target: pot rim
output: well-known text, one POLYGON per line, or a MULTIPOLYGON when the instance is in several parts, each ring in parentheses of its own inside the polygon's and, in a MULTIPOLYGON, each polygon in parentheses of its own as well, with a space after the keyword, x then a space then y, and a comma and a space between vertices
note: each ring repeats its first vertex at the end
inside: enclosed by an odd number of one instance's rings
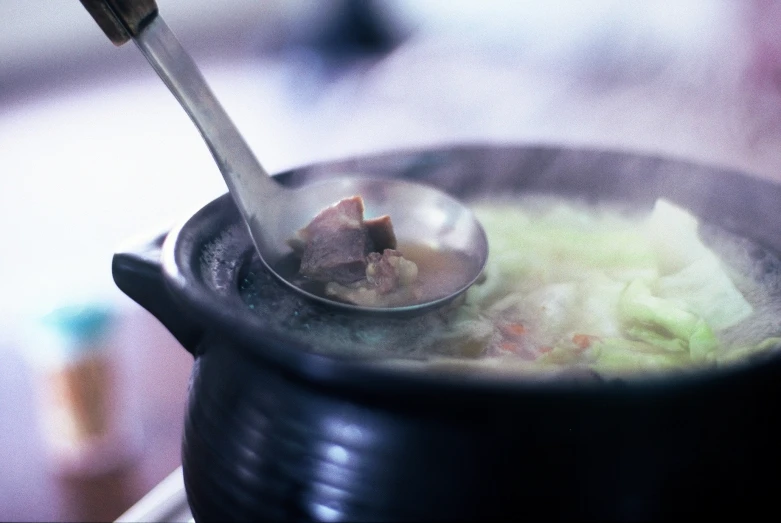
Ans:
MULTIPOLYGON (((202 324, 214 324, 214 329, 238 342, 245 353, 292 376, 318 385, 370 394, 409 394, 414 396, 424 391, 470 396, 478 393, 504 396, 528 393, 556 395, 587 394, 599 395, 620 393, 634 395, 684 392, 717 386, 726 381, 745 379, 754 373, 781 372, 781 354, 769 355, 758 361, 748 360, 721 367, 675 373, 653 373, 575 384, 568 380, 525 378, 485 369, 479 372, 432 371, 432 363, 424 360, 368 359, 321 354, 310 350, 308 345, 264 328, 257 315, 244 305, 237 296, 232 300, 215 295, 201 282, 193 255, 200 251, 201 228, 206 222, 214 226, 214 216, 225 219, 225 207, 232 204, 227 193, 210 202, 171 229, 162 245, 162 266, 166 286, 175 301, 202 324)), ((352 157, 346 160, 330 160, 297 167, 275 174, 283 177, 312 168, 358 159, 372 159, 386 156, 466 149, 543 149, 614 154, 706 167, 701 164, 673 158, 611 150, 526 144, 506 145, 464 144, 455 146, 396 149, 352 157)), ((773 182, 742 173, 736 173, 761 184, 771 186, 773 182)), ((714 171, 726 172, 714 167, 714 171)))

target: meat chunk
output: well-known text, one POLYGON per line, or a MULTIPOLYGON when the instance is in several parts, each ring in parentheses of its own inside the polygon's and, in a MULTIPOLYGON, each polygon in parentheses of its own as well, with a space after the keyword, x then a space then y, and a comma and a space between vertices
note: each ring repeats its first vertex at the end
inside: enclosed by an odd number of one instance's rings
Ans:
POLYGON ((405 259, 399 251, 395 250, 397 243, 390 217, 384 216, 368 220, 363 220, 364 206, 359 195, 341 200, 336 204, 323 210, 288 242, 296 254, 301 257, 299 273, 309 279, 325 283, 326 295, 361 305, 378 306, 401 304, 412 301, 417 297, 418 288, 413 285, 417 277, 418 269, 415 263, 405 259))
POLYGON ((363 219, 364 208, 362 199, 358 196, 341 200, 336 204, 323 210, 303 229, 298 234, 298 239, 304 244, 299 272, 307 277, 319 281, 333 281, 343 284, 348 284, 365 278, 366 264, 366 257, 373 247, 363 219))
MULTIPOLYGON (((363 221, 370 241, 369 252, 381 252, 387 249, 396 249, 397 245, 397 241, 391 220, 387 214, 379 217, 363 221)), ((288 243, 299 258, 302 257, 308 239, 314 234, 325 232, 325 230, 309 230, 309 226, 297 232, 296 236, 288 240, 288 243)), ((352 202, 350 202, 348 211, 352 214, 354 211, 352 202)), ((342 200, 343 203, 348 200, 342 200)), ((313 222, 318 219, 317 216, 313 222)))
POLYGON ((397 241, 389 215, 383 215, 383 216, 365 221, 369 237, 372 243, 372 247, 371 251, 380 253, 387 249, 396 249, 397 245, 397 241))
POLYGON ((400 252, 392 249, 385 249, 382 254, 375 252, 370 253, 367 258, 366 278, 348 285, 343 285, 333 282, 326 284, 326 294, 357 305, 374 307, 403 305, 416 302, 420 298, 418 286, 413 285, 417 278, 418 268, 414 262, 404 259, 400 252))
POLYGON ((370 253, 367 258, 366 279, 368 284, 377 289, 378 293, 383 294, 387 294, 402 285, 408 285, 415 281, 417 274, 417 266, 412 262, 403 258, 400 252, 392 249, 385 249, 382 254, 375 252, 370 253))

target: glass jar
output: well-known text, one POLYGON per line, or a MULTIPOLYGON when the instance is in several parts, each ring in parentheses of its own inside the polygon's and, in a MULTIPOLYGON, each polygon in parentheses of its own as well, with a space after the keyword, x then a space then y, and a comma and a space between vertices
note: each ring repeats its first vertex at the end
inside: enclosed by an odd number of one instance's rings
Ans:
POLYGON ((140 424, 127 389, 122 382, 121 355, 115 342, 117 318, 110 307, 100 305, 89 304, 59 308, 40 319, 34 338, 35 342, 30 349, 35 369, 41 427, 53 463, 58 471, 68 474, 98 474, 107 472, 125 463, 138 452, 140 445, 140 424))

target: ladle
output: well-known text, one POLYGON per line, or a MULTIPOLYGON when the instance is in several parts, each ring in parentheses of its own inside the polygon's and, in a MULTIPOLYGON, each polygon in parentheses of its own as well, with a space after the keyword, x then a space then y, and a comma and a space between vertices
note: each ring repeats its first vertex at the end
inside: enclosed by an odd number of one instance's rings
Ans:
POLYGON ((488 249, 484 231, 470 210, 456 199, 428 186, 388 178, 364 177, 343 177, 293 188, 283 187, 266 172, 208 87, 198 68, 160 16, 155 0, 80 0, 107 36, 118 46, 132 39, 196 125, 209 148, 226 183, 230 193, 246 224, 261 260, 274 275, 295 290, 332 307, 374 314, 416 313, 444 304, 468 289, 480 275, 486 262, 488 249), (359 194, 364 199, 367 218, 387 214, 392 218, 398 239, 425 245, 437 251, 455 251, 469 257, 471 270, 449 294, 429 301, 390 308, 366 307, 344 303, 305 291, 280 276, 274 266, 291 252, 287 241, 320 211, 342 199, 359 194))

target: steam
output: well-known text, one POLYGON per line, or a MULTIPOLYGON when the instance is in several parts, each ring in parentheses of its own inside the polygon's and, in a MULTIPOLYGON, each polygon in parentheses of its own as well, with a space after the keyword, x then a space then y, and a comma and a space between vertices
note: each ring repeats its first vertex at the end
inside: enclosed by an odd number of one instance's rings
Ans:
POLYGON ((621 0, 530 2, 494 2, 488 7, 482 3, 441 1, 417 2, 411 0, 396 8, 419 31, 393 54, 358 79, 347 79, 334 85, 318 105, 329 115, 329 130, 340 130, 316 144, 323 158, 382 149, 468 141, 563 143, 662 154, 746 171, 770 178, 781 176, 781 93, 769 78, 779 66, 760 60, 762 42, 780 40, 769 28, 757 34, 764 12, 781 21, 781 8, 755 1, 737 2, 699 0, 626 2, 621 0))

